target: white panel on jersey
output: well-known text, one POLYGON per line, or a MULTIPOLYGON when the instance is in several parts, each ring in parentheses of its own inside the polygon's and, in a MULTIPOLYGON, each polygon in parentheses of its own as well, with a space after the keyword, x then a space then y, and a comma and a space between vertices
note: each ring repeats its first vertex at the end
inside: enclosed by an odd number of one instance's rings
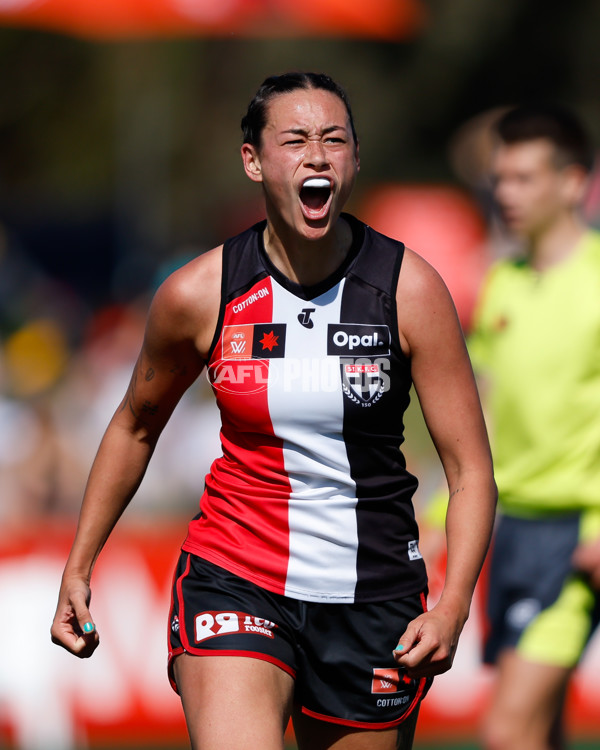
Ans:
POLYGON ((351 476, 343 434, 343 394, 341 389, 339 357, 327 356, 327 328, 329 323, 339 323, 344 281, 321 296, 309 301, 298 298, 273 281, 273 323, 287 322, 285 359, 271 359, 269 363, 269 410, 275 434, 284 441, 284 463, 291 487, 289 506, 289 558, 286 589, 288 595, 314 601, 353 602, 356 582, 356 558, 358 542, 356 515, 356 488, 351 476))

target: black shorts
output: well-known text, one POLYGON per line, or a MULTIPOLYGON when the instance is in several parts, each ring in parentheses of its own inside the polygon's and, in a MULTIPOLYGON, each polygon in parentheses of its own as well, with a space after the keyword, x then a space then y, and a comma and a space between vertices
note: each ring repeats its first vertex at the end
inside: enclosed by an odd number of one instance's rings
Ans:
POLYGON ((357 604, 337 604, 304 602, 270 592, 190 553, 182 552, 174 580, 169 635, 169 679, 177 692, 172 671, 173 658, 184 652, 200 656, 213 655, 244 656, 266 660, 290 674, 295 679, 295 701, 304 713, 315 718, 354 727, 375 729, 392 727, 404 721, 418 705, 432 680, 407 678, 391 654, 408 623, 426 610, 425 593, 381 603, 357 604))
POLYGON ((585 576, 573 569, 571 558, 578 543, 597 536, 600 529, 600 512, 595 510, 549 518, 531 519, 501 516, 496 529, 491 559, 487 608, 488 632, 484 652, 484 662, 494 664, 503 648, 514 648, 527 661, 557 666, 569 669, 575 667, 600 620, 600 593, 595 591, 585 576))

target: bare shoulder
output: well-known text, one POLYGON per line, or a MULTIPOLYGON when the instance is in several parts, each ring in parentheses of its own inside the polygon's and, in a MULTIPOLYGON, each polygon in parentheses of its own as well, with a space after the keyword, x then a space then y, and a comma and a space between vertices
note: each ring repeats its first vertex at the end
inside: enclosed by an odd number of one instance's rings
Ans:
POLYGON ((397 301, 399 329, 403 345, 410 354, 421 341, 428 339, 435 331, 443 335, 453 332, 460 328, 453 300, 444 281, 435 268, 417 253, 406 247, 398 283, 396 296, 397 301))
POLYGON ((405 248, 403 261, 398 283, 398 290, 407 301, 421 298, 423 294, 429 294, 445 296, 449 292, 442 278, 435 268, 418 253, 409 248, 405 248))
POLYGON ((157 329, 169 332, 170 337, 185 339, 193 339, 199 352, 203 355, 208 351, 218 318, 221 292, 222 260, 222 245, 195 258, 169 275, 156 292, 150 310, 149 323, 157 329))

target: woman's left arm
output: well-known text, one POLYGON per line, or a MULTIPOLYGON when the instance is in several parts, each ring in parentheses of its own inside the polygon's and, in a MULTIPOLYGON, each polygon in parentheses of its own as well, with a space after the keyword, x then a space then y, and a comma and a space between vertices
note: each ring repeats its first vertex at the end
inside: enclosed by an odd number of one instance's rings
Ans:
POLYGON ((430 611, 411 622, 399 641, 395 659, 414 677, 431 676, 447 671, 452 663, 460 634, 468 617, 475 586, 488 549, 494 521, 497 494, 487 433, 474 377, 460 325, 450 294, 438 273, 416 253, 406 250, 397 291, 398 320, 402 347, 411 360, 412 377, 427 427, 440 457, 449 488, 449 503, 446 521, 447 563, 444 587, 438 602, 430 611))

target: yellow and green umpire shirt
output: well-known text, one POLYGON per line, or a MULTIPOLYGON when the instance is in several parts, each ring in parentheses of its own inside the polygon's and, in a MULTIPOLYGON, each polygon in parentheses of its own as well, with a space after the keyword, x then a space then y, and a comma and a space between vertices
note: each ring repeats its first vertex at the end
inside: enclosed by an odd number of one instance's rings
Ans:
POLYGON ((540 274, 525 261, 501 260, 492 267, 483 286, 469 341, 469 349, 475 370, 482 381, 482 397, 491 438, 501 509, 510 515, 537 516, 560 512, 600 508, 600 232, 588 231, 568 259, 540 274))

